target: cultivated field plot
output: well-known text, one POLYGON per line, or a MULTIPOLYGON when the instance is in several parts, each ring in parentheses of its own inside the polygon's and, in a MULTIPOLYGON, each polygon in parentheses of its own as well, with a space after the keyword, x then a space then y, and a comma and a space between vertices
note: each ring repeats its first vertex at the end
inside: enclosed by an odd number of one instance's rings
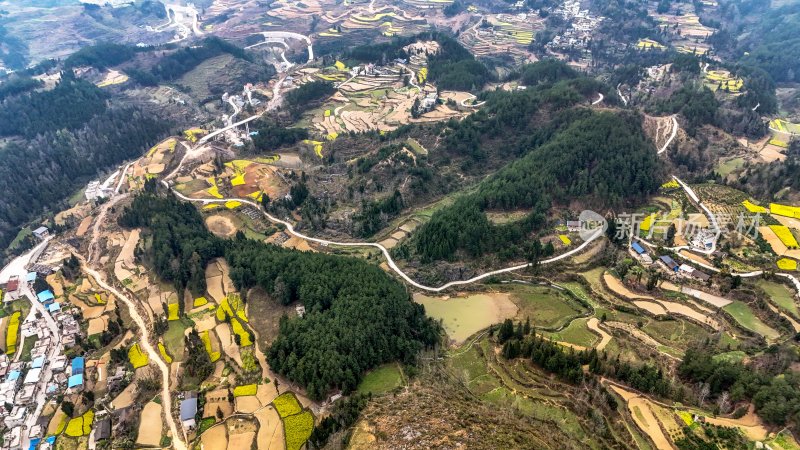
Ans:
POLYGON ((776 118, 769 122, 769 129, 771 133, 771 137, 768 143, 781 149, 785 149, 789 147, 789 143, 800 135, 800 124, 793 123, 783 119, 776 118))
POLYGON ((163 172, 174 156, 178 141, 176 138, 170 138, 151 148, 146 155, 135 162, 130 168, 126 175, 127 179, 128 189, 132 191, 142 188, 145 181, 156 177, 163 172))
POLYGON ((270 5, 271 9, 267 13, 267 15, 277 19, 286 20, 308 17, 315 15, 320 16, 323 12, 322 2, 318 0, 303 0, 303 2, 291 0, 278 0, 270 5))
POLYGON ((476 56, 491 56, 499 54, 510 54, 518 63, 530 61, 531 55, 526 48, 532 42, 535 34, 544 29, 544 20, 537 15, 521 13, 519 14, 488 14, 483 16, 488 26, 480 26, 480 21, 459 35, 459 41, 476 56))
MULTIPOLYGON (((283 197, 288 191, 288 184, 283 178, 280 170, 270 164, 278 160, 276 157, 265 158, 239 159, 225 163, 222 168, 218 168, 211 162, 198 165, 188 175, 177 177, 175 189, 185 195, 194 198, 222 198, 227 197, 248 198, 254 201, 260 201, 264 193, 273 198, 283 197)), ((234 209, 242 205, 233 203, 227 204, 216 203, 207 205, 204 209, 208 210, 225 208, 234 209)))
POLYGON ((424 17, 404 10, 395 6, 386 6, 370 9, 369 7, 349 7, 343 11, 330 11, 322 17, 332 26, 327 30, 323 32, 319 36, 330 37, 339 37, 355 30, 375 30, 386 36, 394 36, 399 34, 412 35, 423 30, 426 25, 426 21, 424 17))
POLYGON ((719 69, 717 70, 707 70, 704 75, 705 83, 706 86, 713 91, 717 91, 735 94, 739 94, 743 86, 744 81, 740 78, 735 76, 728 71, 723 69, 719 69))
POLYGON ((641 50, 665 50, 667 47, 660 43, 651 39, 645 38, 639 40, 636 45, 637 48, 641 50))
POLYGON ((335 140, 341 133, 362 132, 369 130, 391 131, 407 123, 431 122, 463 117, 473 110, 459 107, 460 103, 472 97, 468 93, 456 92, 441 92, 440 102, 435 102, 430 110, 413 118, 412 111, 415 102, 422 102, 425 96, 436 96, 436 88, 430 85, 424 85, 427 70, 425 55, 439 50, 436 42, 420 42, 410 45, 415 47, 407 65, 394 64, 382 67, 370 65, 348 69, 338 60, 334 66, 322 69, 302 69, 299 73, 299 84, 320 80, 335 82, 339 90, 323 106, 306 114, 301 124, 306 123, 319 133, 321 141, 308 141, 314 148, 317 155, 321 157, 322 140, 335 140), (404 78, 414 77, 413 83, 405 85, 404 78), (455 106, 446 105, 448 99, 455 101, 455 106), (415 87, 414 83, 424 84, 421 88, 415 87))
POLYGON ((48 275, 46 280, 53 289, 55 300, 64 309, 70 305, 80 312, 83 322, 87 324, 86 332, 89 340, 93 342, 99 339, 99 335, 108 329, 108 322, 117 318, 115 297, 110 295, 98 285, 94 279, 88 276, 78 279, 73 283, 63 277, 60 273, 48 275))

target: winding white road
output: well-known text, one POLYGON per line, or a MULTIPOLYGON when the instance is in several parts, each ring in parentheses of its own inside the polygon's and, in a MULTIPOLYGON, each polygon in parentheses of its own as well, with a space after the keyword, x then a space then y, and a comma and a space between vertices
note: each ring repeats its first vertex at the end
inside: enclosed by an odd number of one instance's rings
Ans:
POLYGON ((621 83, 617 85, 617 93, 623 102, 623 103, 626 107, 628 104, 628 100, 622 93, 620 89, 621 83))
POLYGON ((591 103, 591 105, 596 105, 603 101, 604 97, 605 96, 601 93, 598 93, 599 97, 599 98, 591 103))
POLYGON ((657 154, 661 154, 665 152, 669 146, 676 136, 679 127, 677 121, 675 114, 671 118, 673 126, 672 131, 670 136, 663 146, 657 151, 657 154))
MULTIPOLYGON (((419 289, 431 292, 440 292, 455 286, 470 284, 492 276, 515 271, 529 267, 533 264, 527 263, 487 272, 469 279, 450 282, 438 287, 426 286, 414 280, 399 268, 386 248, 379 243, 365 242, 339 242, 311 237, 296 231, 291 223, 277 218, 264 211, 259 204, 250 200, 238 198, 208 199, 197 199, 188 197, 173 189, 172 192, 179 198, 185 201, 205 204, 216 203, 224 203, 230 201, 237 201, 249 205, 262 212, 265 217, 272 222, 284 225, 288 233, 299 238, 325 246, 362 247, 371 247, 379 249, 386 259, 389 267, 409 284, 419 289)), ((602 229, 598 229, 590 238, 577 247, 567 252, 542 261, 539 264, 548 264, 568 258, 582 251, 593 241, 603 235, 602 229)), ((163 184, 169 188, 167 180, 162 180, 163 184)))

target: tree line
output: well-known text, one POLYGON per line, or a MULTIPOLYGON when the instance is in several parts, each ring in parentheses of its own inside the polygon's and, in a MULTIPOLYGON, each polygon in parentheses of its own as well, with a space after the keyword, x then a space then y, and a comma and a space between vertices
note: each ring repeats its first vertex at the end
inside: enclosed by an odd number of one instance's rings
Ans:
POLYGON ((497 330, 497 340, 502 346, 501 354, 507 359, 523 358, 530 359, 532 363, 546 371, 555 374, 565 381, 574 384, 578 384, 593 376, 608 377, 628 385, 640 391, 662 397, 673 397, 674 391, 670 381, 659 368, 648 364, 640 364, 632 365, 617 358, 609 358, 605 352, 599 352, 595 349, 578 351, 555 342, 532 329, 529 322, 515 324, 508 318, 497 330), (587 373, 583 368, 587 364, 589 369, 587 373))

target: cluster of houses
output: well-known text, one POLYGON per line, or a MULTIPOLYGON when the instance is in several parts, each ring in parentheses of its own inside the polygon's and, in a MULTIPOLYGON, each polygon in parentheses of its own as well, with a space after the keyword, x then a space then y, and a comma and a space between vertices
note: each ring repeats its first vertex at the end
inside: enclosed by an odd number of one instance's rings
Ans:
POLYGON ((561 15, 566 21, 570 23, 570 27, 562 34, 554 37, 546 46, 549 49, 557 52, 561 50, 572 49, 587 50, 593 32, 604 18, 590 15, 588 9, 580 9, 580 2, 576 0, 569 0, 553 11, 554 14, 561 15))
POLYGON ((16 352, 0 355, 0 418, 7 431, 3 437, 1 448, 18 448, 26 442, 36 443, 41 448, 49 448, 53 443, 43 439, 47 429, 49 417, 39 418, 43 404, 61 394, 79 392, 84 388, 85 359, 79 356, 69 361, 63 350, 75 345, 81 334, 80 325, 70 313, 62 310, 51 290, 44 290, 34 294, 34 286, 39 275, 34 270, 23 276, 11 276, 4 286, 3 303, 8 304, 25 296, 35 308, 25 317, 20 317, 19 335, 16 352), (33 346, 26 348, 25 343, 33 341, 33 346))
MULTIPOLYGON (((701 282, 706 282, 711 278, 708 274, 688 264, 680 264, 674 260, 671 256, 667 255, 658 257, 657 263, 671 275, 674 277, 680 277, 690 279, 694 279, 701 282)), ((653 259, 639 242, 635 241, 631 243, 631 249, 641 263, 645 266, 649 266, 655 263, 653 259)))

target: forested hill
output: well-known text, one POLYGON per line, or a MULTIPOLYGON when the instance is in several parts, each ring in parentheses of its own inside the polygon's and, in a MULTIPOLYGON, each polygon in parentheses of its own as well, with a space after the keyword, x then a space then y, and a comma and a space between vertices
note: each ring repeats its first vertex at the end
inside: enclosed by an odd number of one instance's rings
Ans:
POLYGON ((18 232, 21 226, 46 210, 56 211, 64 208, 66 198, 97 174, 98 170, 112 166, 138 155, 169 133, 169 124, 130 106, 114 106, 88 121, 85 125, 76 130, 52 129, 23 143, 11 142, 0 149, 0 233, 0 246, 5 248, 18 232))
POLYGON ((105 111, 108 96, 93 84, 75 78, 71 70, 62 73, 62 79, 54 89, 48 91, 38 92, 11 97, 0 104, 0 136, 8 136, 19 135, 29 138, 48 131, 63 129, 75 129, 81 127, 93 117, 105 111))
POLYGON ((233 240, 221 240, 206 230, 199 213, 193 206, 183 203, 172 196, 158 196, 153 193, 155 183, 150 183, 146 192, 138 196, 120 218, 120 224, 127 226, 146 226, 154 238, 149 255, 159 276, 175 283, 180 292, 186 285, 198 295, 204 294, 204 265, 213 257, 224 256, 231 267, 231 277, 238 289, 246 293, 251 287, 260 286, 276 300, 284 304, 298 302, 306 307, 305 317, 282 318, 278 336, 267 353, 270 366, 273 370, 306 387, 310 397, 320 401, 332 390, 341 389, 346 393, 356 388, 365 371, 390 361, 413 362, 419 351, 438 342, 439 326, 425 315, 423 307, 412 302, 404 286, 377 267, 361 259, 290 250, 246 239, 241 235, 233 240))
POLYGON ((547 214, 553 204, 565 205, 577 201, 587 207, 602 211, 609 207, 628 205, 644 199, 658 188, 661 179, 659 165, 654 147, 643 134, 640 116, 624 112, 597 112, 582 109, 579 117, 560 130, 543 145, 532 149, 519 159, 509 164, 480 184, 476 192, 463 197, 451 206, 437 211, 428 223, 421 227, 416 236, 416 250, 423 260, 452 259, 460 250, 473 257, 503 249, 504 257, 518 257, 525 252, 521 245, 529 240, 529 234, 545 226, 547 214), (525 210, 530 211, 524 219, 504 225, 493 225, 486 217, 485 210, 525 210))

